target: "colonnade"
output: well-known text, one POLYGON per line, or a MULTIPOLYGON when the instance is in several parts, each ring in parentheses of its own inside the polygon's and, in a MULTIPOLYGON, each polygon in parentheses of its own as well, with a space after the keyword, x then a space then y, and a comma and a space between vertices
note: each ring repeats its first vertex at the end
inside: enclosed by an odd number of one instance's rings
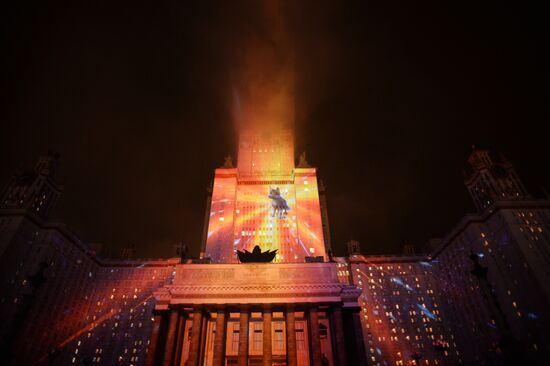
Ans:
MULTIPOLYGON (((308 359, 304 364, 316 366, 323 366, 327 361, 322 353, 319 326, 319 306, 308 304, 297 307, 293 305, 272 307, 263 305, 213 306, 191 306, 175 305, 165 310, 155 312, 153 329, 146 362, 147 366, 204 366, 206 329, 205 320, 215 313, 215 330, 212 351, 212 366, 221 366, 226 364, 226 344, 227 326, 230 313, 239 313, 239 330, 237 366, 247 366, 249 358, 249 325, 252 312, 262 312, 262 365, 267 366, 273 365, 272 334, 272 321, 274 312, 283 313, 286 332, 286 366, 298 366, 298 358, 296 334, 296 312, 304 313, 308 326, 308 359), (192 321, 187 361, 182 363, 186 323, 192 321)), ((363 365, 364 351, 361 337, 359 337, 360 342, 355 342, 355 333, 361 330, 358 314, 350 314, 349 321, 344 322, 344 310, 340 305, 323 306, 322 312, 328 316, 331 328, 331 346, 334 351, 331 364, 341 366, 348 365, 349 342, 356 343, 351 347, 360 347, 356 351, 363 354, 360 360, 353 360, 354 364, 358 361, 363 365), (345 329, 348 323, 355 329, 345 329)))

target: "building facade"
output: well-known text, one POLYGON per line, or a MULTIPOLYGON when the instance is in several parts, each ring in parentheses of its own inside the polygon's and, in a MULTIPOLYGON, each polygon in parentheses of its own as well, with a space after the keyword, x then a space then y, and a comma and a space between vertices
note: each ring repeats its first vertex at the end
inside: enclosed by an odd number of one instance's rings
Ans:
POLYGON ((474 365, 513 364, 544 364, 549 360, 550 298, 548 291, 550 276, 550 203, 548 199, 536 200, 529 195, 511 164, 504 157, 494 157, 487 150, 474 149, 468 160, 470 171, 464 180, 479 213, 466 215, 445 238, 438 240, 428 254, 417 256, 363 256, 358 241, 348 242, 348 258, 338 258, 340 279, 361 288, 361 316, 369 361, 375 365, 407 365, 413 356, 421 357, 420 362, 425 365, 470 364, 474 365), (474 260, 479 263, 484 273, 476 274, 474 260))
POLYGON ((228 158, 224 167, 217 169, 208 199, 201 258, 190 260, 103 259, 63 225, 51 222, 50 215, 63 189, 55 178, 56 154, 42 157, 33 169, 16 172, 0 196, 0 337, 4 364, 11 365, 353 365, 504 365, 521 357, 525 364, 542 364, 549 359, 547 332, 550 328, 550 201, 531 198, 509 162, 476 148, 469 160, 472 169, 464 181, 479 211, 466 216, 426 255, 388 256, 362 256, 359 241, 348 242, 348 256, 333 258, 329 255, 330 239, 324 189, 303 155, 295 167, 291 131, 265 136, 248 130, 240 137, 237 167, 228 158), (236 250, 250 250, 257 244, 264 250, 279 250, 275 263, 237 263, 236 250))

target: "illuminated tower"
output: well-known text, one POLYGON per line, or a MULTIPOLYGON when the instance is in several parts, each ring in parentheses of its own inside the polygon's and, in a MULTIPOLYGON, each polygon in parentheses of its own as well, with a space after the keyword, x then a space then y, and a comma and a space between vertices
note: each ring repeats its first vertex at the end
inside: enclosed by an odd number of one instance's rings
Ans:
POLYGON ((467 176, 465 182, 467 188, 478 210, 481 211, 496 201, 502 201, 519 200, 529 198, 529 195, 516 173, 512 164, 502 156, 495 158, 486 150, 474 148, 468 160, 473 172, 467 176))
POLYGON ((273 131, 246 129, 240 133, 239 140, 237 169, 233 167, 230 160, 221 168, 216 169, 207 221, 207 229, 201 252, 202 257, 210 257, 214 262, 231 263, 236 262, 236 250, 251 249, 258 244, 262 250, 279 250, 275 262, 303 262, 306 256, 326 256, 326 251, 316 170, 308 165, 303 155, 297 168, 294 163, 294 145, 292 129, 282 129, 273 131))

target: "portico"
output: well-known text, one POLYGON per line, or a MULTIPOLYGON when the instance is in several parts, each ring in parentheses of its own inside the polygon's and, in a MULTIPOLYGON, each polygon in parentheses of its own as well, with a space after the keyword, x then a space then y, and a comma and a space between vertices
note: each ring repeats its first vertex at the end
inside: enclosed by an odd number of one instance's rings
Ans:
POLYGON ((156 293, 155 324, 148 352, 147 366, 216 365, 284 365, 295 366, 316 365, 366 365, 362 336, 358 341, 356 334, 362 335, 358 316, 359 308, 357 301, 361 291, 355 287, 342 284, 337 279, 335 263, 294 263, 276 264, 266 263, 262 264, 187 264, 177 265, 174 283, 166 286, 156 293))

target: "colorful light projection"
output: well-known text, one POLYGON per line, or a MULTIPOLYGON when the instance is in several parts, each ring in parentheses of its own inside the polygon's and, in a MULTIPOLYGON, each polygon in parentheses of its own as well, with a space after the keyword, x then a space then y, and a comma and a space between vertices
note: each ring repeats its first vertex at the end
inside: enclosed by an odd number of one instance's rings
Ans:
POLYGON ((276 262, 303 262, 305 256, 326 256, 316 173, 314 168, 294 167, 294 141, 292 129, 276 126, 266 126, 257 128, 243 128, 239 133, 239 147, 237 168, 216 168, 209 218, 207 237, 203 255, 219 263, 237 263, 236 250, 251 250, 258 244, 263 251, 277 249, 276 262))
POLYGON ((305 256, 325 256, 325 251, 315 168, 295 169, 294 175, 285 180, 238 180, 237 169, 220 169, 216 170, 205 255, 217 262, 233 263, 237 261, 236 250, 251 250, 257 244, 264 250, 279 250, 275 262, 303 262, 305 256))
POLYGON ((201 255, 212 258, 213 262, 226 263, 232 263, 236 262, 236 254, 233 250, 233 244, 235 241, 233 227, 234 227, 233 220, 236 212, 235 208, 235 204, 237 188, 237 169, 216 169, 215 174, 210 211, 208 219, 208 229, 207 233, 206 246, 201 255))
POLYGON ((296 205, 294 187, 291 181, 285 184, 280 184, 275 187, 268 184, 258 184, 245 182, 239 185, 237 192, 237 202, 235 214, 234 249, 245 249, 249 250, 258 244, 263 250, 279 250, 275 261, 285 261, 294 251, 294 247, 298 240, 298 235, 296 219, 296 214, 293 209, 296 205))

